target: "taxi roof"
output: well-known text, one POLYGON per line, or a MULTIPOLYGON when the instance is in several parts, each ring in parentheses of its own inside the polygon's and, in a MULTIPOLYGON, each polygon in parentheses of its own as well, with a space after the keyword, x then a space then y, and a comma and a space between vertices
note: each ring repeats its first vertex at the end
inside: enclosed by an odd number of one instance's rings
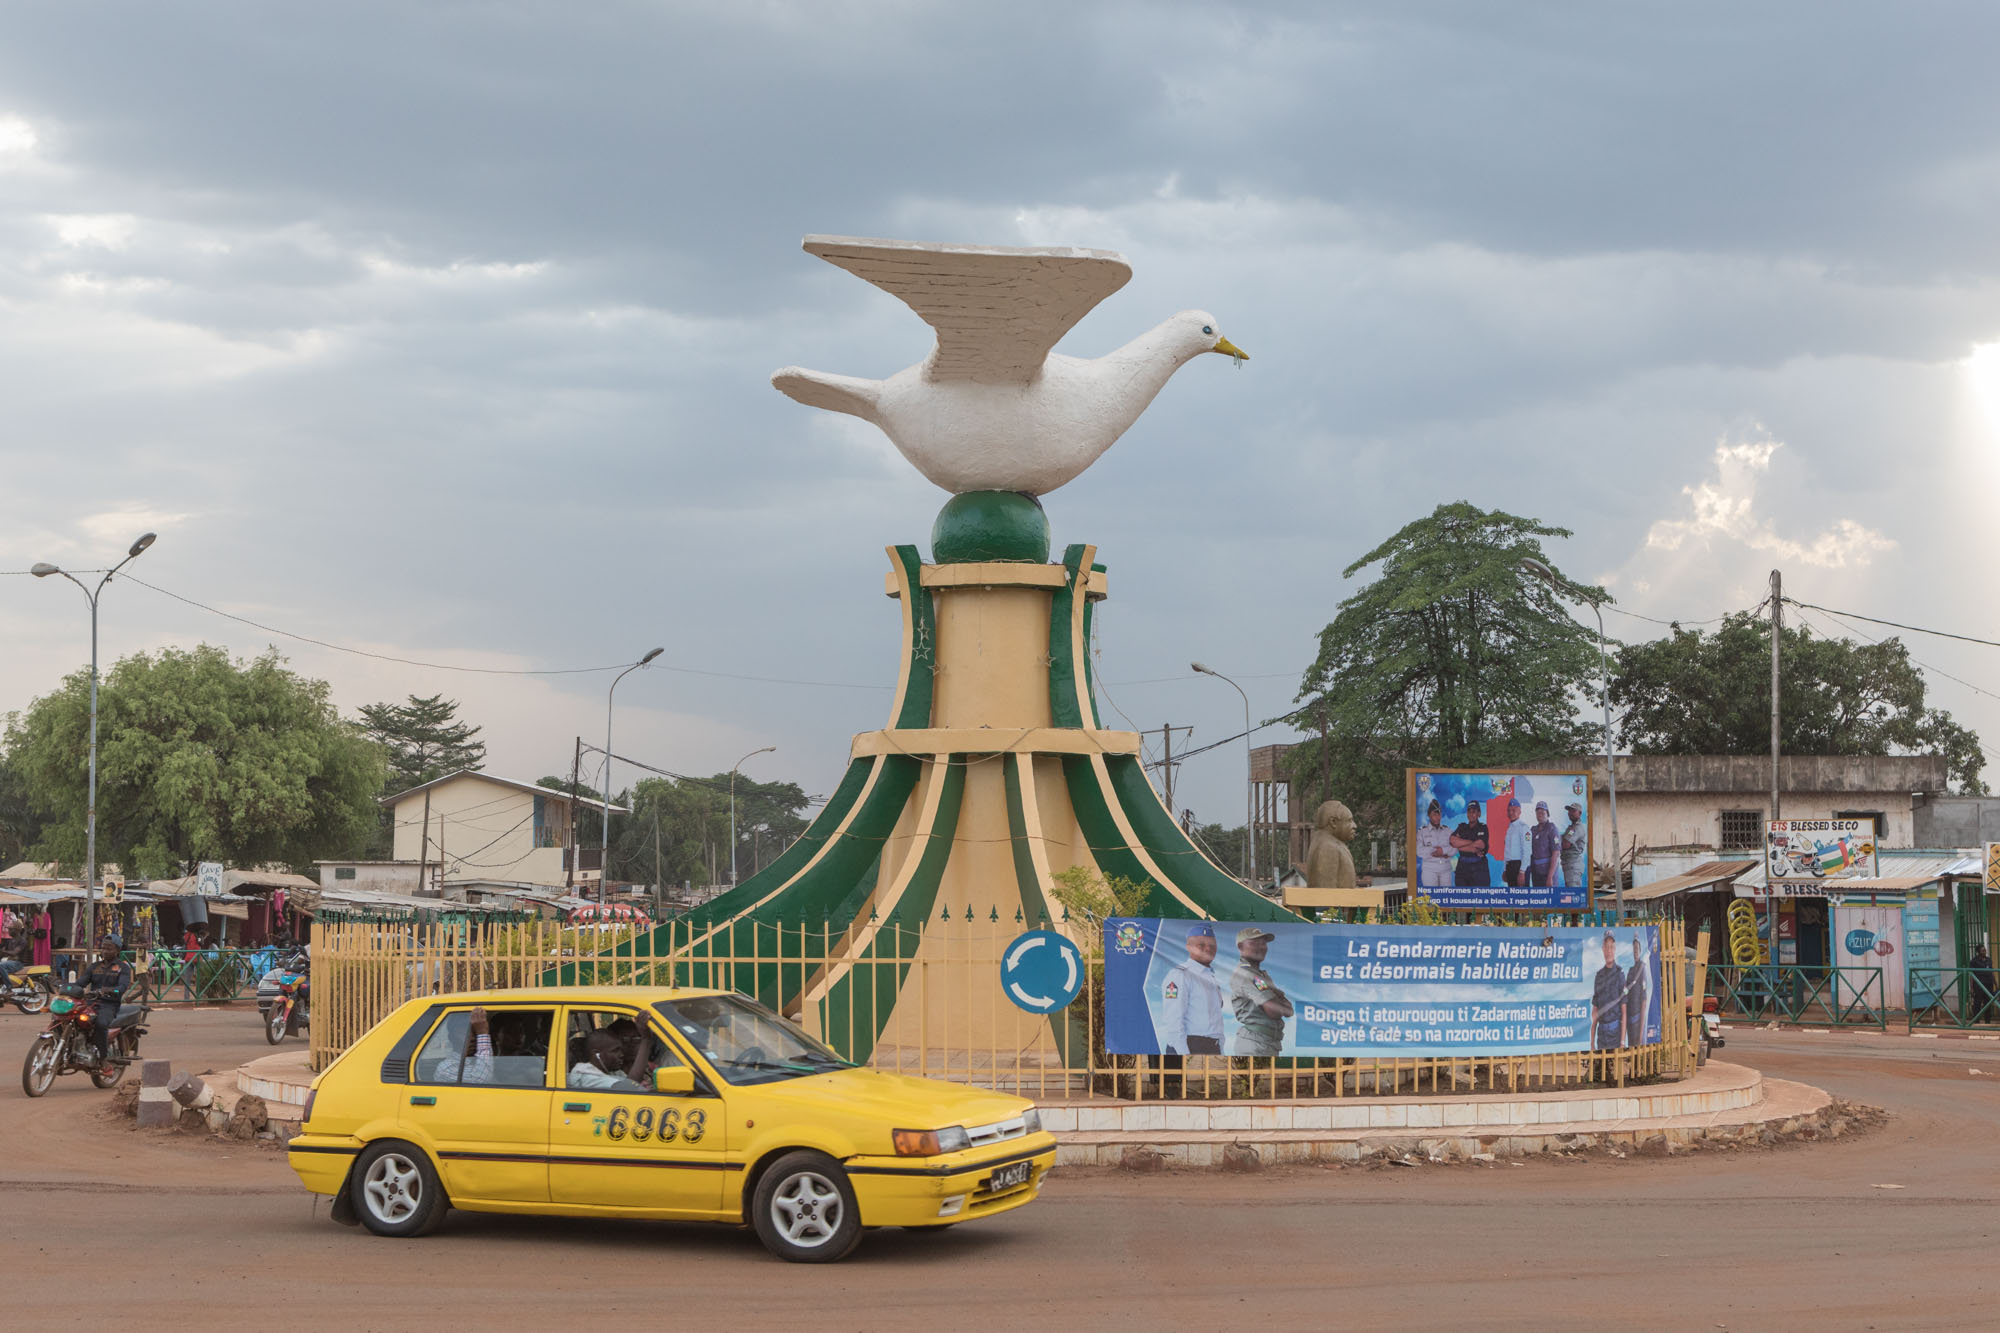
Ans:
POLYGON ((579 1000, 619 1000, 629 1003, 648 1003, 660 1000, 730 995, 736 992, 715 988, 627 985, 577 985, 572 986, 508 987, 458 991, 422 997, 412 1002, 493 1004, 502 1003, 558 1003, 579 1000))

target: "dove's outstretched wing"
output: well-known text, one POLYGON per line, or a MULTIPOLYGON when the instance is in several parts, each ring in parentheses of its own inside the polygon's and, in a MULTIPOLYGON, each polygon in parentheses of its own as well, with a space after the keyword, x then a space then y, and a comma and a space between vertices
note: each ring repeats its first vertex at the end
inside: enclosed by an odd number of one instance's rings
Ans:
POLYGON ((1089 311, 1128 281, 1132 273, 1126 259, 1113 252, 1082 249, 960 246, 832 236, 808 236, 802 248, 897 296, 937 331, 938 344, 924 371, 929 381, 968 380, 996 383, 1025 383, 1035 378, 1054 345, 1089 311))

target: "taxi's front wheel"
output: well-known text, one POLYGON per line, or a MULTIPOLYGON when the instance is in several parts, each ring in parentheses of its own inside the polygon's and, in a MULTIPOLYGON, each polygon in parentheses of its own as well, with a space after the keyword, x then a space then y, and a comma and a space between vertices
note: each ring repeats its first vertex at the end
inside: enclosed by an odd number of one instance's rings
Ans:
POLYGON ((448 1207, 440 1181, 426 1153, 410 1144, 385 1139, 367 1147, 356 1160, 349 1182, 350 1199, 362 1223, 374 1234, 389 1237, 411 1237, 425 1235, 441 1224, 448 1207))
POLYGON ((835 1160, 815 1151, 796 1151, 778 1160, 762 1175, 752 1200, 752 1224, 767 1249, 779 1258, 800 1263, 834 1262, 848 1256, 859 1242, 862 1230, 858 1206, 846 1173, 835 1160))

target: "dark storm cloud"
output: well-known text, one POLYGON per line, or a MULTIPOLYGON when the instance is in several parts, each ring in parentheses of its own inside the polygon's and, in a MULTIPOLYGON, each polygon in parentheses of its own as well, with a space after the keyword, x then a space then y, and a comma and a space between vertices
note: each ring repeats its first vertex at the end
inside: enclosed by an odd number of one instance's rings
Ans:
MULTIPOLYGON (((1100 679, 1152 679, 1198 655, 1244 673, 1259 715, 1282 711, 1354 557, 1437 502, 1467 498, 1575 527, 1565 567, 1673 615, 1712 610, 1780 551, 1820 552, 1836 517, 1890 540, 1899 569, 1935 554, 1936 507, 1868 480, 1886 456, 1955 497, 1964 493, 1960 358, 1998 337, 2000 102, 1987 69, 2000 14, 1986 6, 986 4, 17 5, 0 40, 0 307, 0 372, 18 525, 0 536, 0 566, 121 548, 127 526, 161 525, 154 577, 305 632, 423 658, 458 652, 537 666, 620 659, 659 640, 672 664, 860 684, 888 678, 895 625, 879 594, 883 543, 924 540, 939 496, 862 424, 807 411, 770 391, 777 364, 885 376, 925 355, 929 332, 896 301, 798 252, 805 231, 1122 248, 1136 278, 1075 330, 1064 350, 1097 355, 1184 306, 1209 307, 1255 360, 1191 364, 1098 467, 1048 500, 1058 540, 1096 540, 1115 573, 1100 679), (1729 442, 1783 441, 1757 469, 1716 462, 1729 442), (1745 507, 1721 526, 1694 511, 1709 493, 1745 507)), ((772 738, 808 786, 825 786, 852 730, 879 724, 880 695, 653 673, 631 694, 635 745, 709 770, 772 738)), ((602 704, 591 680, 478 689, 502 767, 533 777, 602 704)), ((29 581, 0 583, 0 619, 35 645, 0 669, 6 707, 26 702, 74 660, 67 609, 29 581)), ((1211 740, 1237 725, 1234 696, 1211 682, 1116 691, 1139 725, 1196 720, 1211 740)), ((260 636, 131 592, 123 648, 209 636, 253 652, 260 636)), ((458 685, 295 648, 344 702, 458 685)), ((1187 775, 1205 817, 1224 817, 1238 791, 1226 766, 1187 775)), ((1838 573, 1849 598, 1893 595, 1881 560, 1838 573)))

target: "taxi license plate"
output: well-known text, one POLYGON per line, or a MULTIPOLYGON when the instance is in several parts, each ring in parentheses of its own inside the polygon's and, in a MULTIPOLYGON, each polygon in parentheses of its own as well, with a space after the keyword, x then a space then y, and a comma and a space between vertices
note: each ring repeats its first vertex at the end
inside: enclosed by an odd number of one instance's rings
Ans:
POLYGON ((990 1175, 986 1183, 986 1187, 989 1193, 995 1193, 1023 1185, 1028 1181, 1032 1170, 1032 1162, 1024 1161, 999 1168, 990 1175))

